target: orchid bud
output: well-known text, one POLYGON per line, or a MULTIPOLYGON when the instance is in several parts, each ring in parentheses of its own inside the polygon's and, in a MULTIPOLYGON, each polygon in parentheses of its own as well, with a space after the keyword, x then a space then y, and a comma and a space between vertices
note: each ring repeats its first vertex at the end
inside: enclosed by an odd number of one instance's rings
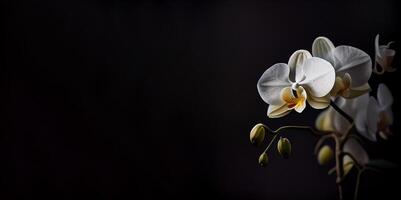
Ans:
POLYGON ((259 146, 263 141, 265 137, 265 132, 266 132, 263 124, 259 123, 260 124, 255 125, 252 129, 250 133, 250 142, 254 145, 259 146))
POLYGON ((259 161, 258 159, 259 164, 263 167, 267 165, 268 163, 268 156, 266 152, 263 152, 259 157, 259 161))
POLYGON ((279 154, 284 158, 289 158, 289 156, 290 156, 292 152, 291 145, 290 141, 286 138, 283 138, 281 136, 277 144, 277 149, 279 154))
POLYGON ((329 145, 324 145, 319 151, 318 155, 317 159, 318 157, 318 163, 321 165, 325 165, 329 163, 333 158, 333 151, 330 147, 329 145))

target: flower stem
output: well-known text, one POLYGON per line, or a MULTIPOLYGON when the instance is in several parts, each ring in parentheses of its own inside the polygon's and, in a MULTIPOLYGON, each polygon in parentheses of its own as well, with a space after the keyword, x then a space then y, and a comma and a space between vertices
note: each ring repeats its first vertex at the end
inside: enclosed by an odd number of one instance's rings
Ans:
POLYGON ((273 137, 268 145, 264 151, 265 152, 267 152, 270 147, 276 138, 279 134, 280 133, 276 133, 273 137))
POLYGON ((336 171, 337 177, 336 181, 338 189, 339 195, 339 199, 341 200, 343 199, 342 188, 342 180, 344 172, 343 166, 342 149, 342 142, 340 137, 339 136, 335 136, 335 146, 336 164, 336 171))
POLYGON ((304 126, 292 125, 279 127, 278 129, 274 130, 269 127, 266 125, 263 126, 270 132, 277 133, 278 133, 283 130, 286 129, 302 129, 309 130, 312 134, 320 136, 325 134, 323 133, 325 132, 320 132, 316 130, 309 126, 304 126))
POLYGON ((359 172, 358 173, 356 183, 354 195, 354 200, 357 200, 358 196, 358 192, 360 183, 360 179, 362 174, 364 170, 362 169, 357 171, 359 172))

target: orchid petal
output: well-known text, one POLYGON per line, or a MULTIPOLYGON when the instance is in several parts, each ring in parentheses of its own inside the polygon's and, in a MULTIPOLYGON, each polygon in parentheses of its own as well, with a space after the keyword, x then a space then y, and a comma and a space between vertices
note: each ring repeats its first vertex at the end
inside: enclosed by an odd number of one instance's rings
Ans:
POLYGON ((328 39, 328 38, 320 36, 322 37, 317 37, 314 41, 312 45, 312 52, 313 56, 321 58, 326 60, 332 64, 334 64, 334 58, 332 52, 335 48, 334 44, 328 39))
POLYGON ((368 134, 367 128, 367 124, 366 119, 367 121, 367 113, 366 109, 363 109, 358 112, 354 120, 355 126, 359 133, 363 136, 371 141, 375 141, 375 138, 368 134))
POLYGON ((284 103, 280 105, 269 105, 268 109, 267 114, 269 118, 279 118, 284 116, 290 113, 291 110, 289 110, 286 104, 287 103, 284 103))
POLYGON ((375 98, 371 97, 370 97, 367 109, 367 131, 369 135, 369 138, 374 139, 371 141, 376 141, 376 133, 378 128, 379 112, 379 106, 375 98))
POLYGON ((378 86, 377 96, 378 102, 381 109, 385 109, 393 104, 393 97, 390 91, 386 85, 382 83, 378 86))
POLYGON ((363 147, 362 147, 358 141, 353 138, 349 138, 345 143, 343 149, 343 151, 348 153, 352 155, 356 160, 357 163, 358 161, 358 164, 363 165, 367 164, 369 161, 369 157, 367 153, 363 147))
POLYGON ((333 51, 335 62, 334 67, 336 71, 338 76, 342 76, 346 73, 350 74, 352 78, 352 83, 351 87, 358 87, 368 82, 372 71, 372 65, 371 60, 368 54, 367 54, 361 50, 354 47, 348 46, 338 46, 333 51))
POLYGON ((355 113, 360 110, 366 110, 368 106, 369 98, 370 98, 369 93, 366 93, 353 99, 352 100, 352 108, 354 115, 350 114, 352 115, 350 116, 355 116, 355 113))
POLYGON ((367 83, 363 85, 358 87, 352 88, 351 88, 345 92, 345 95, 344 93, 343 97, 352 99, 367 93, 371 91, 370 85, 367 83))
POLYGON ((379 49, 379 34, 377 34, 375 38, 375 53, 377 57, 381 57, 379 49))
POLYGON ((313 96, 318 97, 322 97, 328 94, 331 90, 334 84, 335 80, 335 73, 334 69, 330 63, 325 60, 315 57, 313 57, 306 60, 303 66, 303 71, 305 74, 305 79, 299 84, 305 86, 313 96))
POLYGON ((302 80, 304 74, 302 71, 302 66, 306 60, 307 59, 312 57, 312 55, 306 50, 297 50, 291 55, 288 62, 288 66, 290 67, 290 74, 289 76, 291 81, 295 82, 296 81, 302 80))
POLYGON ((257 88, 259 93, 261 97, 266 103, 276 105, 280 105, 283 103, 280 96, 281 92, 281 90, 285 87, 290 86, 291 84, 288 78, 290 70, 289 69, 288 65, 283 63, 279 63, 272 66, 265 71, 262 75, 257 84, 257 88))
POLYGON ((329 106, 330 102, 330 95, 328 95, 321 97, 315 97, 311 95, 308 95, 307 101, 312 108, 317 109, 323 109, 329 106))
POLYGON ((351 125, 346 118, 345 118, 340 114, 336 111, 335 111, 333 115, 333 126, 336 131, 337 132, 341 134, 345 134, 350 126, 351 125))

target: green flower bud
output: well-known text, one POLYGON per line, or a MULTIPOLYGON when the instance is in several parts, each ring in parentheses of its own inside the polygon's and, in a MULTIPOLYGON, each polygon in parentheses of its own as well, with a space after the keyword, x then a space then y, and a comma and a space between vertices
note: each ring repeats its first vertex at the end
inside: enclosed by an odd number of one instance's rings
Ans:
POLYGON ((290 141, 286 138, 283 138, 281 136, 277 144, 277 148, 278 152, 281 156, 285 158, 289 158, 289 156, 290 156, 292 152, 291 145, 290 141))
POLYGON ((268 163, 268 156, 266 152, 264 152, 259 156, 259 160, 258 160, 260 165, 263 167, 267 165, 268 163))
POLYGON ((319 150, 319 151, 317 159, 318 159, 318 163, 321 165, 323 165, 327 164, 332 160, 334 155, 333 150, 329 147, 331 146, 325 145, 319 150))
POLYGON ((254 145, 259 146, 263 141, 265 137, 265 130, 264 125, 259 123, 260 124, 255 125, 252 129, 250 133, 250 142, 254 145))

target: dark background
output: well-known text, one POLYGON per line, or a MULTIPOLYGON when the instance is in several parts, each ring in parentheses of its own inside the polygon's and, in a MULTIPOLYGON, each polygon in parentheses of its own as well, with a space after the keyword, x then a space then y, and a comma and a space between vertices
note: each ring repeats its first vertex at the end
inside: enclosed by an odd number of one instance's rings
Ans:
MULTIPOLYGON (((394 49, 399 50, 400 19, 399 1, 352 1, 334 2, 312 1, 248 1, 244 2, 220 1, 216 2, 146 1, 134 3, 130 1, 78 1, 74 0, 54 1, 6 1, 1 2, 2 23, 1 27, 0 104, 0 177, 3 199, 33 199, 49 197, 53 199, 151 199, 174 198, 203 199, 336 199, 335 177, 326 175, 330 166, 319 166, 312 151, 317 138, 305 132, 289 131, 284 134, 292 140, 294 154, 290 160, 280 159, 274 149, 270 152, 271 162, 267 168, 258 167, 257 159, 263 148, 255 148, 249 144, 249 131, 257 122, 263 122, 274 128, 284 125, 313 125, 317 112, 309 107, 301 114, 292 113, 284 118, 270 120, 266 116, 267 106, 257 94, 256 83, 266 68, 278 62, 285 62, 296 49, 310 49, 314 38, 321 35, 329 37, 336 45, 345 44, 355 46, 374 56, 374 36, 380 32, 383 43, 395 39, 394 49)), ((363 177, 361 184, 361 199, 399 195, 399 187, 393 182, 400 177, 397 169, 379 175, 372 173, 363 177)), ((400 139, 399 130, 399 114, 395 112, 395 123, 392 128, 396 134, 390 141, 381 141, 375 144, 368 143, 371 157, 382 157, 398 163, 400 139)), ((378 81, 386 83, 395 95, 394 111, 400 107, 396 94, 400 71, 382 76, 372 75, 371 85, 375 96, 378 81)), ((354 171, 346 181, 345 196, 351 199, 355 176, 354 171)), ((400 60, 397 56, 394 66, 399 67, 400 60)))

